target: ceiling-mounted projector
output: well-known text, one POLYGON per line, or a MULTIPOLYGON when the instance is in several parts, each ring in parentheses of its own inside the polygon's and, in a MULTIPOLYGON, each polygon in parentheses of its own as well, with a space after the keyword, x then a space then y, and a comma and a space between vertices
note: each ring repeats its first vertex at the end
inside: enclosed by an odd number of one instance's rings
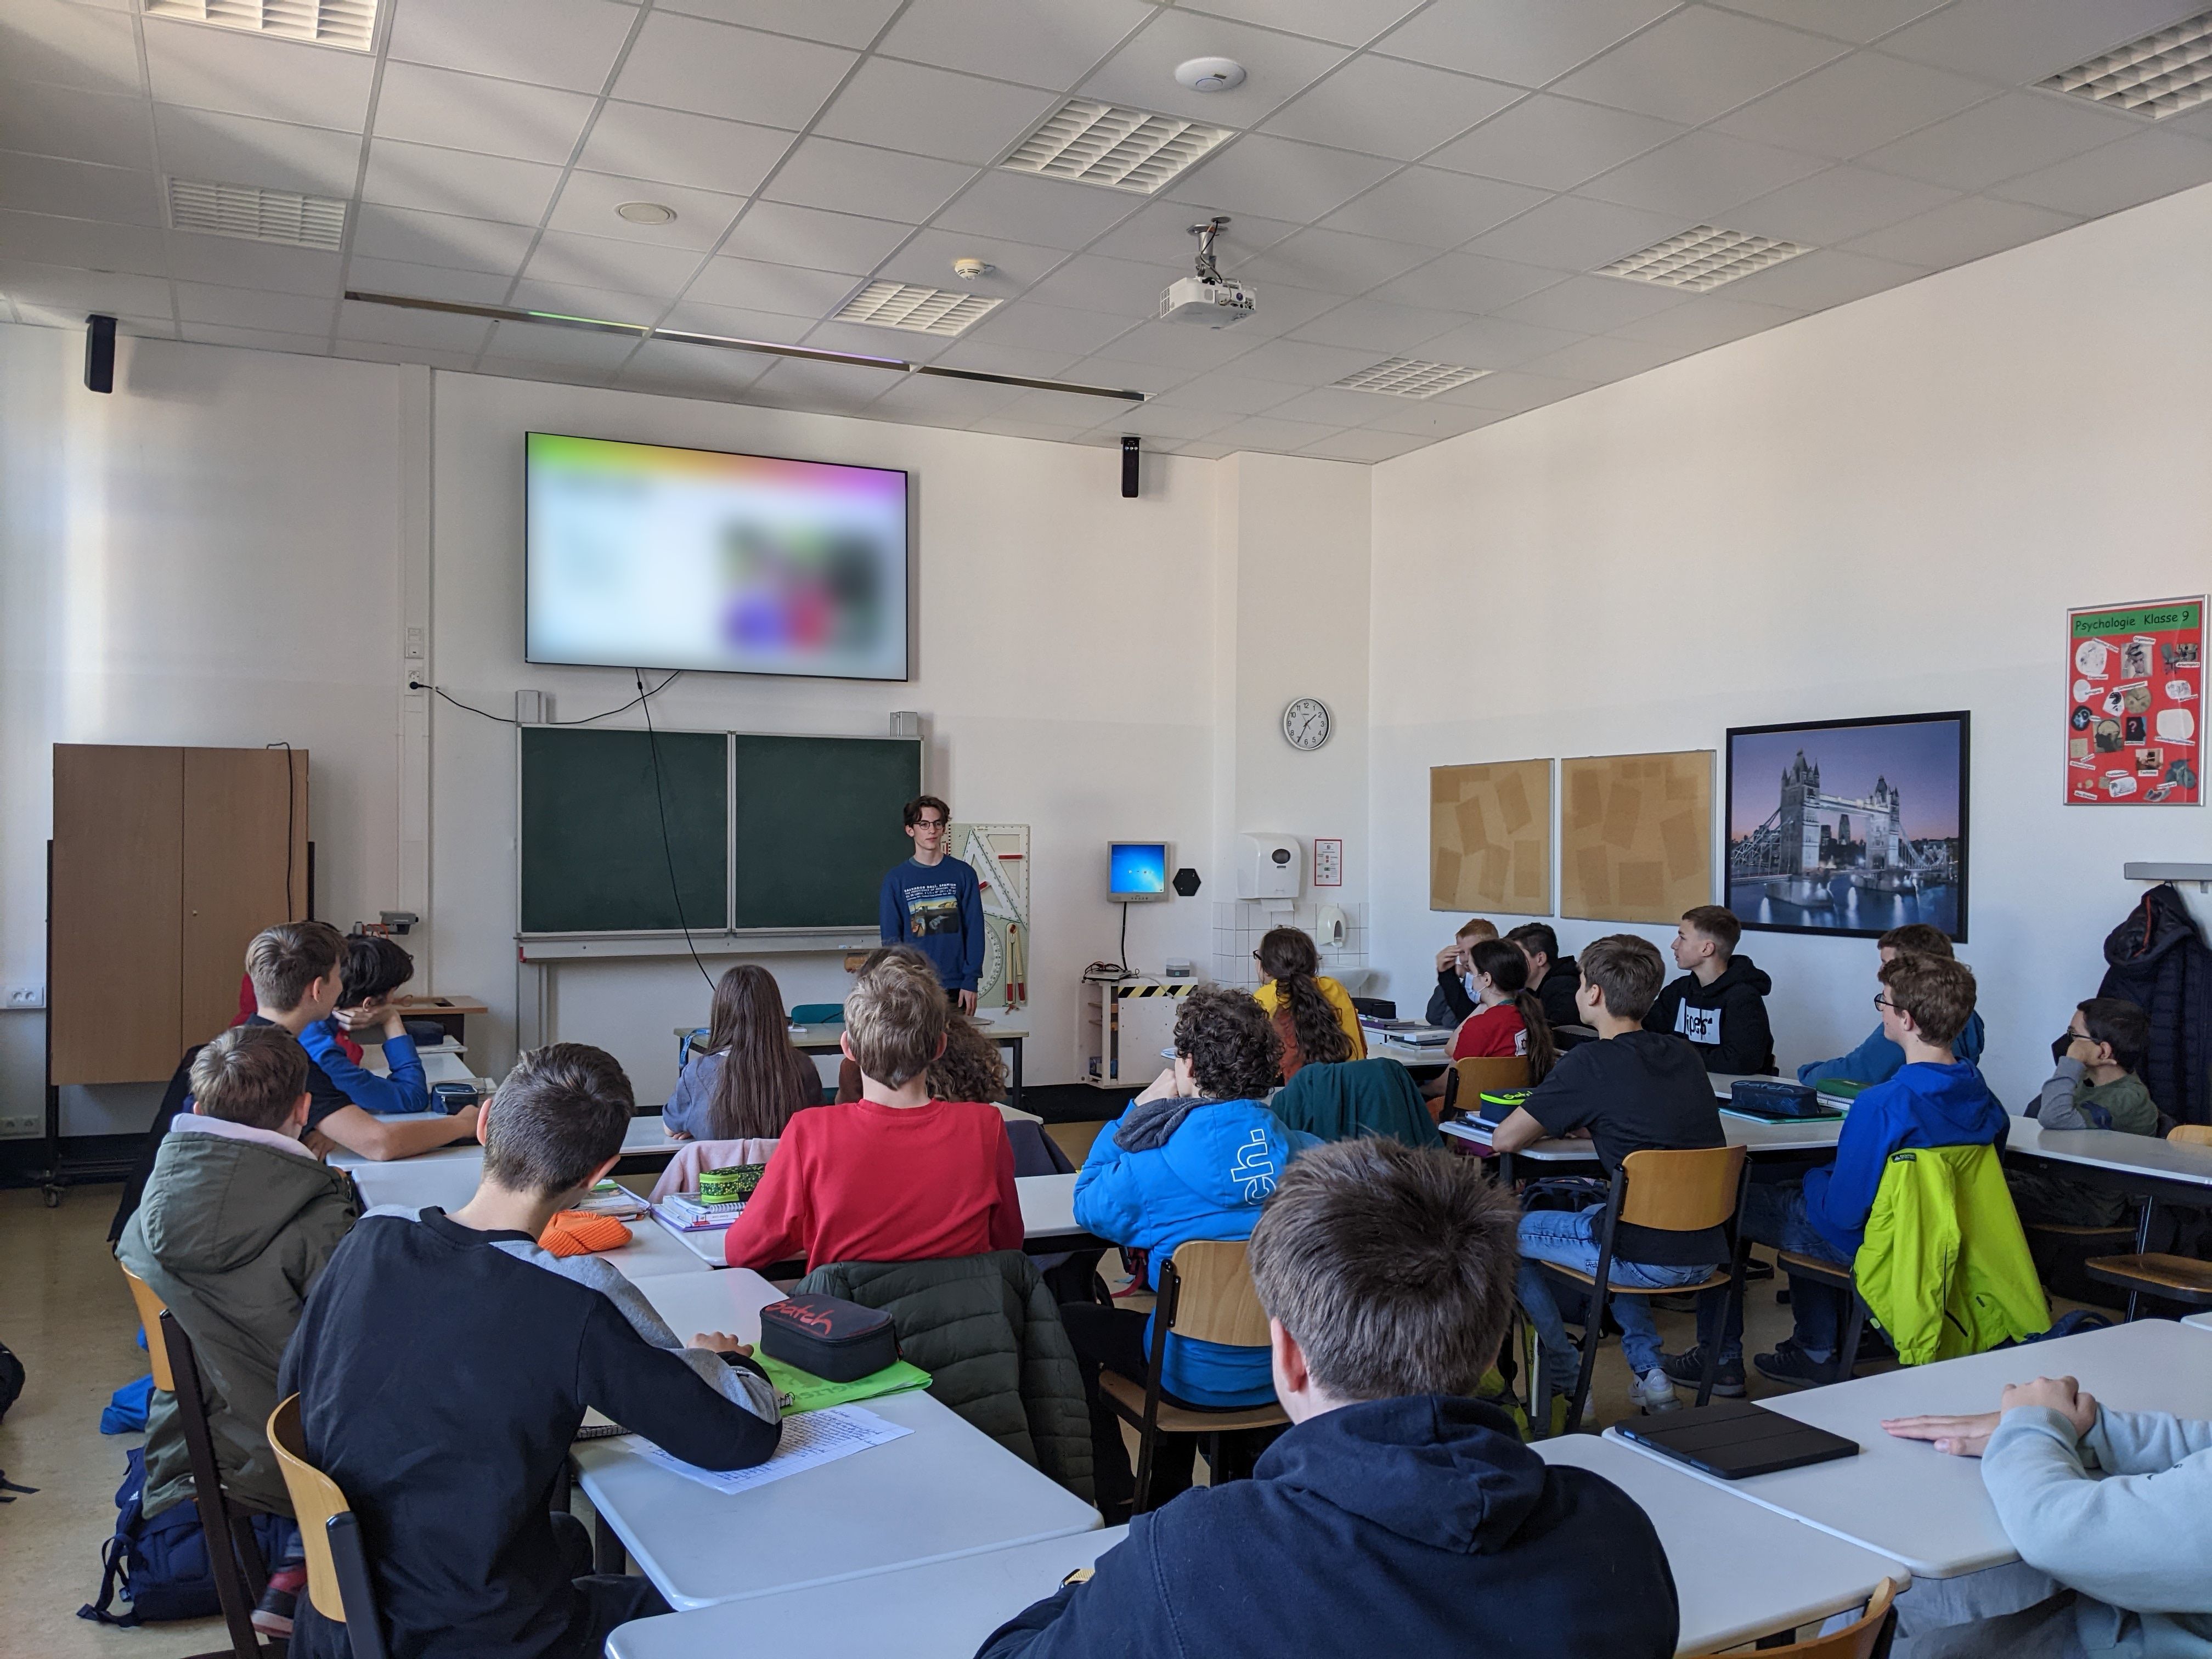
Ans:
POLYGON ((1195 275, 1176 281, 1162 294, 1158 319, 1221 329, 1253 315, 1257 298, 1250 285, 1221 276, 1212 252, 1215 237, 1230 221, 1226 216, 1218 216, 1188 229, 1200 240, 1195 275))

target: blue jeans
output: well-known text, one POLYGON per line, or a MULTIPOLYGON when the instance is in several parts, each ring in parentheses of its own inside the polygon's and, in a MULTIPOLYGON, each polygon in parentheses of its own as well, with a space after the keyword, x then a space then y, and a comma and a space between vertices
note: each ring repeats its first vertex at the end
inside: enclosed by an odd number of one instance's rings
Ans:
MULTIPOLYGON (((1753 1178, 1746 1191, 1741 1218, 1741 1235, 1750 1241, 1847 1266, 1851 1258, 1836 1249, 1809 1223, 1800 1176, 1763 1182, 1754 1164, 1753 1178)), ((1844 1294, 1820 1282, 1791 1275, 1790 1279, 1795 1340, 1812 1360, 1826 1363, 1836 1354, 1845 1304, 1844 1294)), ((1707 1291, 1698 1301, 1698 1333, 1700 1342, 1712 1341, 1728 1302, 1724 1291, 1707 1291)), ((1740 1306, 1729 1311, 1719 1342, 1721 1362, 1741 1362, 1742 1320, 1740 1306)))
MULTIPOLYGON (((1522 1261, 1516 1281, 1517 1297, 1540 1340, 1545 1386, 1552 1393, 1567 1395, 1573 1389, 1579 1364, 1551 1285, 1534 1264, 1547 1261, 1594 1275, 1600 1256, 1597 1235, 1606 1212, 1601 1206, 1578 1212, 1539 1211, 1522 1215, 1517 1230, 1522 1261)), ((1622 1328, 1623 1355, 1638 1376, 1660 1364, 1662 1348, 1648 1297, 1631 1295, 1612 1297, 1611 1310, 1622 1328)), ((1662 1290, 1695 1284, 1714 1271, 1713 1265, 1670 1266, 1632 1262, 1616 1257, 1610 1265, 1610 1279, 1614 1285, 1662 1290)))

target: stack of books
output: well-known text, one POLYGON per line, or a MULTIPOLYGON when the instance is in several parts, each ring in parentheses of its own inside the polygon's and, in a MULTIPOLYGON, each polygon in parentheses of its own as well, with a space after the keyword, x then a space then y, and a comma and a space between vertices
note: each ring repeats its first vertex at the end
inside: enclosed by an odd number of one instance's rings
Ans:
POLYGON ((1455 1033, 1450 1029, 1431 1026, 1419 1020, 1389 1019, 1363 1014, 1358 1020, 1362 1029, 1370 1036, 1388 1043, 1413 1047, 1436 1047, 1449 1043, 1455 1033))
POLYGON ((696 1191, 671 1194, 651 1206, 663 1223, 678 1232, 722 1230, 731 1225, 744 1208, 744 1200, 711 1204, 703 1200, 696 1191))
POLYGON ((598 1182, 585 1197, 571 1207, 576 1210, 597 1215, 605 1215, 628 1222, 643 1217, 651 1207, 645 1200, 611 1178, 598 1182))

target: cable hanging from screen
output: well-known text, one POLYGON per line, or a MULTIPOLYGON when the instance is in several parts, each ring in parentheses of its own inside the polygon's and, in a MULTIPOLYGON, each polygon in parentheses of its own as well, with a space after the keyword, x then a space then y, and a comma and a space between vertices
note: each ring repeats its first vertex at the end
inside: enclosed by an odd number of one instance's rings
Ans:
POLYGON ((678 924, 696 965, 712 992, 716 982, 698 953, 684 916, 683 899, 678 880, 665 810, 656 732, 653 728, 641 670, 632 670, 641 694, 635 702, 644 710, 653 777, 654 794, 665 861, 678 924))
POLYGON ((686 671, 678 670, 670 672, 661 682, 647 690, 642 686, 641 673, 639 677, 640 695, 618 707, 574 720, 549 720, 542 722, 526 723, 509 716, 499 715, 462 702, 435 684, 410 678, 408 690, 428 691, 455 707, 495 722, 514 726, 537 724, 552 726, 574 726, 587 725, 645 705, 650 697, 659 695, 686 671))

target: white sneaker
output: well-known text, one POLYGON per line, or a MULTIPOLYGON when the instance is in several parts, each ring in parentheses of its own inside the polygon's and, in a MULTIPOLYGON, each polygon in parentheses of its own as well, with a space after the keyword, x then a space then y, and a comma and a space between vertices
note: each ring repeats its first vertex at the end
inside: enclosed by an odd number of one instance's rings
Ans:
POLYGON ((1662 1368, 1655 1367, 1642 1375, 1632 1387, 1629 1395, 1631 1401, 1649 1413, 1660 1413, 1680 1409, 1681 1404, 1671 1380, 1662 1368))

